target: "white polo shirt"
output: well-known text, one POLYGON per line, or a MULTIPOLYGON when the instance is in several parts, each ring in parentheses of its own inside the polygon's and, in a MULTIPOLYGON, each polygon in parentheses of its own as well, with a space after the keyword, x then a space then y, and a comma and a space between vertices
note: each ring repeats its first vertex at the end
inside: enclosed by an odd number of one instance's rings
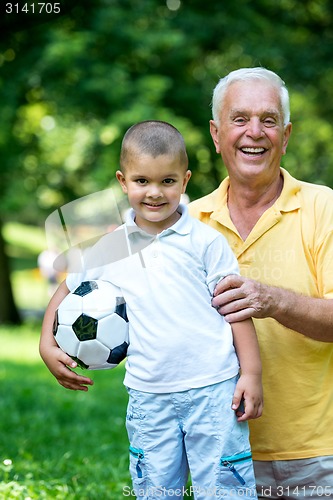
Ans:
MULTIPOLYGON (((187 206, 180 205, 181 218, 171 227, 156 235, 150 235, 141 230, 134 222, 135 214, 133 210, 129 212, 126 222, 129 244, 133 254, 118 261, 88 270, 80 274, 70 274, 67 278, 68 289, 74 289, 81 281, 89 279, 101 279, 110 281, 120 287, 126 300, 130 339, 124 384, 129 387, 140 391, 157 393, 176 392, 210 385, 230 378, 238 374, 239 366, 233 343, 231 327, 211 305, 212 293, 217 282, 221 277, 239 272, 237 261, 225 239, 220 233, 188 215, 187 206)), ((89 261, 92 262, 92 251, 97 259, 108 236, 106 235, 90 250, 89 261)))

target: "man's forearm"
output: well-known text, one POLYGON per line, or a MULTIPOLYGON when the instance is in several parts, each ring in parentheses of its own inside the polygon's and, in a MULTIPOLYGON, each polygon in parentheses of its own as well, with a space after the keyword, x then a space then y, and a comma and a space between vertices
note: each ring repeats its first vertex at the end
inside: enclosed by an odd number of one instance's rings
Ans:
POLYGON ((270 316, 284 326, 315 340, 326 342, 333 342, 333 300, 309 297, 301 295, 289 290, 278 288, 268 287, 273 302, 270 316))

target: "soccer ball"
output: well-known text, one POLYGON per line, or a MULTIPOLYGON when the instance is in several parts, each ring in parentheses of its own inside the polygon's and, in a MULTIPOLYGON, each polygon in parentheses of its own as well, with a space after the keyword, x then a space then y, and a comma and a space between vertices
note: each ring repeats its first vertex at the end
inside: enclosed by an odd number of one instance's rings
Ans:
POLYGON ((129 342, 128 331, 128 319, 126 313, 126 305, 119 288, 109 282, 100 280, 82 282, 75 290, 70 292, 60 304, 56 312, 53 329, 55 339, 60 348, 70 356, 83 368, 92 370, 109 369, 115 368, 126 356, 129 342))

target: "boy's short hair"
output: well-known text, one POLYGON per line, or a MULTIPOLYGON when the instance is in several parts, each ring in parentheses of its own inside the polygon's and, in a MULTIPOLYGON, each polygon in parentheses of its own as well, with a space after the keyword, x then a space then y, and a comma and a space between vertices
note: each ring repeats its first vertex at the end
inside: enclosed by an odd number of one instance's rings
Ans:
POLYGON ((120 156, 120 166, 124 171, 126 168, 126 164, 130 156, 134 155, 149 155, 155 158, 160 155, 169 155, 178 158, 180 163, 186 171, 188 164, 188 160, 185 143, 182 135, 174 126, 164 121, 152 120, 148 120, 137 123, 128 129, 123 138, 120 156))

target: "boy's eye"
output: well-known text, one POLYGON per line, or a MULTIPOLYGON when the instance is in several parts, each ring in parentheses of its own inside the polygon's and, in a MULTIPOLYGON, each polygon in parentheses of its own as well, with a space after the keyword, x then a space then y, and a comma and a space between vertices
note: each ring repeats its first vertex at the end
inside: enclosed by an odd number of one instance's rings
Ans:
POLYGON ((141 184, 139 185, 143 185, 147 183, 147 180, 142 178, 138 178, 140 179, 136 179, 136 183, 141 184))
POLYGON ((171 178, 167 178, 163 180, 163 183, 166 184, 171 184, 175 182, 175 180, 171 178))

